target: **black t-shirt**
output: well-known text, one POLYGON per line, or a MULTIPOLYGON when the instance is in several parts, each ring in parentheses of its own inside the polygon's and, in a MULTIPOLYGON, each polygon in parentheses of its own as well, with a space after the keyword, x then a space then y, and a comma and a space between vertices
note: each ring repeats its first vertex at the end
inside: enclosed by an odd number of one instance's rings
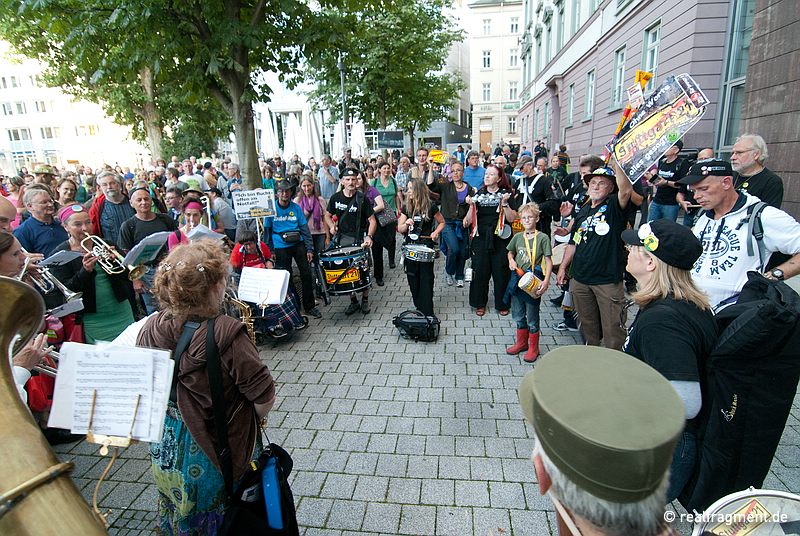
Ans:
POLYGON ((327 209, 328 213, 338 217, 338 232, 342 234, 347 234, 353 236, 357 234, 362 235, 368 231, 369 227, 369 217, 373 215, 373 210, 370 203, 365 194, 358 192, 352 197, 346 197, 343 191, 338 191, 330 198, 327 209), (360 201, 360 222, 357 226, 357 215, 359 212, 359 199, 360 201))
MULTIPOLYGON (((669 181, 677 181, 685 176, 688 172, 689 166, 686 160, 679 158, 670 163, 666 162, 665 158, 661 158, 658 163, 658 176, 662 179, 669 181)), ((677 205, 676 195, 682 189, 664 185, 658 187, 655 195, 653 201, 662 205, 677 205)))
POLYGON ((131 249, 146 237, 158 232, 169 231, 175 231, 177 228, 177 223, 171 218, 163 214, 155 214, 155 219, 148 221, 144 221, 135 216, 125 221, 120 230, 119 244, 118 245, 120 249, 127 252, 131 249))
POLYGON ((419 221, 415 221, 413 217, 408 211, 408 209, 403 209, 402 213, 407 217, 409 221, 414 221, 414 227, 405 237, 404 244, 419 244, 431 246, 433 243, 431 239, 424 239, 412 240, 408 234, 412 234, 420 236, 430 236, 433 231, 438 225, 435 216, 439 211, 438 207, 432 204, 428 212, 427 219, 424 218, 419 221))
POLYGON ((780 209, 784 194, 784 187, 781 178, 771 171, 765 168, 762 171, 750 177, 738 175, 734 175, 734 183, 737 189, 746 191, 749 195, 756 196, 762 201, 773 207, 780 209))
POLYGON ((621 238, 621 233, 626 227, 628 211, 633 204, 629 202, 625 210, 620 207, 617 195, 613 192, 604 202, 595 207, 588 203, 578 212, 573 225, 573 233, 568 243, 577 245, 571 266, 573 278, 586 285, 597 285, 617 283, 621 281, 625 259, 624 254, 624 244, 621 238))
POLYGON ((640 310, 628 331, 628 335, 623 347, 624 352, 641 360, 655 369, 669 381, 699 381, 703 389, 702 373, 705 369, 707 359, 716 342, 718 333, 711 311, 701 309, 691 302, 669 298, 663 298, 650 303, 640 310))
MULTIPOLYGON (((498 209, 503 195, 513 193, 507 190, 500 189, 494 193, 489 193, 485 186, 480 188, 473 198, 476 206, 477 216, 477 221, 480 234, 493 231, 497 225, 499 214, 498 209)), ((509 206, 514 210, 518 209, 518 204, 513 196, 509 198, 509 206)))

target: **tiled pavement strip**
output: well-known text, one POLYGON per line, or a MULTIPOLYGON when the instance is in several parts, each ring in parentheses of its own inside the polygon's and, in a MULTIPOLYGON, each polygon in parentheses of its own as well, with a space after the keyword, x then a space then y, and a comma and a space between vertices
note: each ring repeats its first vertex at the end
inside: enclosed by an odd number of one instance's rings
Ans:
MULTIPOLYGON (((387 535, 521 536, 556 534, 551 502, 539 494, 530 457, 533 442, 516 400, 519 381, 532 366, 503 352, 515 333, 510 317, 501 317, 492 309, 481 319, 468 308, 468 288, 446 287, 440 258, 436 264, 435 307, 443 327, 436 343, 413 343, 400 338, 391 323, 393 315, 413 306, 402 269, 387 270, 386 287, 372 287, 370 315, 344 316, 348 297, 337 297, 323 311, 325 316, 286 344, 262 348, 261 355, 278 382, 278 402, 269 419, 269 439, 286 447, 295 460, 292 482, 302 534, 309 536, 387 535)), ((139 443, 124 451, 101 490, 100 508, 110 511, 111 535, 153 534, 155 525, 156 490, 152 482, 147 445, 139 443)), ((800 400, 797 396, 765 488, 800 493, 800 400)), ((97 446, 83 442, 57 447, 62 459, 75 461, 74 479, 88 501, 107 460, 97 455, 97 446)), ((555 332, 551 327, 562 315, 548 300, 557 293, 550 289, 542 306, 542 350, 577 342, 576 334, 555 332)), ((682 535, 691 533, 687 524, 677 526, 682 535)))

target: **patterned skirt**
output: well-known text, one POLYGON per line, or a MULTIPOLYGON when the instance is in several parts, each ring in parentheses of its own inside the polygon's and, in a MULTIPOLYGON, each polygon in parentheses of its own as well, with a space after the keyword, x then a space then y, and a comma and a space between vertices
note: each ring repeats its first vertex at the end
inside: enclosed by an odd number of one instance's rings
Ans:
MULTIPOLYGON (((164 422, 164 433, 160 443, 151 443, 150 450, 153 473, 159 496, 158 503, 159 533, 183 536, 215 535, 223 524, 226 507, 226 493, 222 474, 194 440, 184 422, 176 405, 170 400, 164 422)), ((258 457, 262 449, 259 439, 253 456, 258 457)))
POLYGON ((299 300, 295 291, 290 287, 287 291, 286 298, 283 303, 276 305, 271 305, 262 310, 262 309, 254 304, 250 304, 252 308, 255 319, 255 326, 260 331, 265 331, 280 327, 286 331, 290 331, 298 327, 303 326, 303 320, 299 311, 299 300))

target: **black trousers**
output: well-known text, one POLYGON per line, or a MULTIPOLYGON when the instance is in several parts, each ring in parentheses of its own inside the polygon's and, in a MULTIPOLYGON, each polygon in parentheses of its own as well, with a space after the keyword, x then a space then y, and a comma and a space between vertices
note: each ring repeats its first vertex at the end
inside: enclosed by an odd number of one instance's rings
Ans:
POLYGON ((494 294, 495 310, 506 310, 510 309, 510 304, 502 302, 510 277, 506 247, 510 241, 501 239, 494 234, 492 229, 481 228, 478 236, 472 240, 472 280, 470 284, 469 297, 470 306, 476 308, 487 307, 490 278, 494 284, 494 294))
POLYGON ((307 311, 315 307, 312 273, 308 260, 304 243, 301 241, 293 246, 286 248, 275 248, 274 251, 276 259, 276 267, 292 272, 292 259, 296 263, 300 274, 302 289, 303 308, 307 311))
POLYGON ((374 277, 378 280, 384 279, 384 273, 383 250, 387 250, 390 264, 394 264, 396 245, 396 222, 383 227, 379 227, 375 234, 371 248, 372 252, 374 269, 374 277))
POLYGON ((405 259, 404 266, 412 296, 415 308, 424 314, 430 316, 434 315, 433 308, 434 262, 421 262, 405 259))

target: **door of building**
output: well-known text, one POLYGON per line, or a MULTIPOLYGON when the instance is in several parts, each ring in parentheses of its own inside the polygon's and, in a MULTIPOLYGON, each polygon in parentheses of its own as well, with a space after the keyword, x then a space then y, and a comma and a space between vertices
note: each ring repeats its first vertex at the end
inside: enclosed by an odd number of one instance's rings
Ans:
POLYGON ((484 131, 486 130, 480 130, 480 150, 486 151, 487 153, 491 153, 492 149, 492 130, 484 131))

